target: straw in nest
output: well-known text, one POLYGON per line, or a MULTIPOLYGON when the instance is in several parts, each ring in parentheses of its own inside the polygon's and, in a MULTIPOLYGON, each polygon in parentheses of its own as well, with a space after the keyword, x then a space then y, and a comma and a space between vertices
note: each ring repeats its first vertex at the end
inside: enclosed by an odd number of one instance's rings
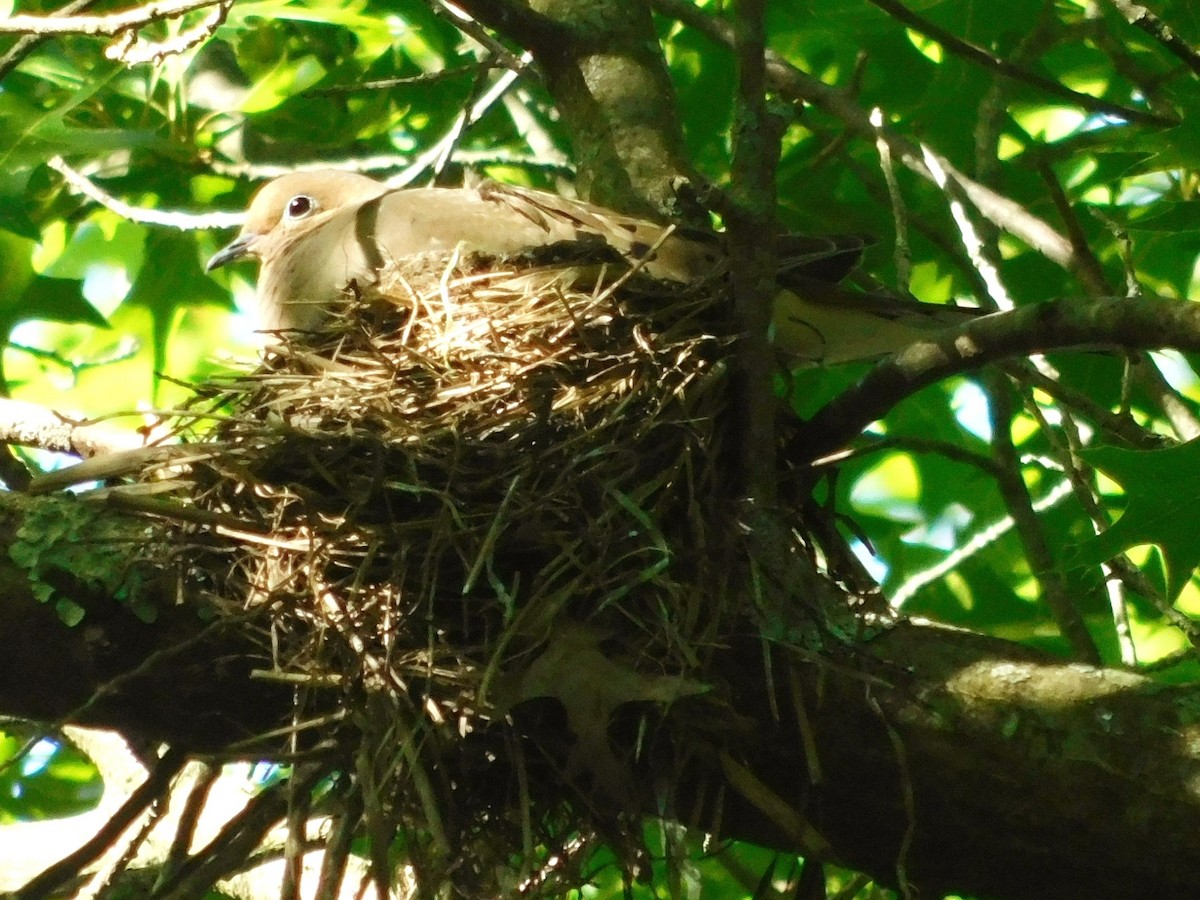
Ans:
POLYGON ((262 610, 265 670, 299 684, 293 747, 326 747, 328 770, 348 772, 380 834, 406 833, 427 871, 490 884, 513 851, 528 859, 578 841, 584 809, 612 841, 624 813, 637 807, 633 760, 609 745, 613 717, 632 702, 637 716, 704 692, 703 661, 741 611, 730 550, 731 502, 720 474, 729 335, 717 327, 720 284, 670 291, 600 265, 490 267, 476 260, 442 259, 393 271, 376 288, 349 296, 321 334, 288 336, 257 373, 221 385, 220 404, 233 411, 209 437, 221 451, 190 468, 195 507, 241 524, 210 551, 200 567, 228 573, 214 585, 222 615, 262 610), (523 744, 544 716, 563 718, 562 742, 555 746, 523 744))

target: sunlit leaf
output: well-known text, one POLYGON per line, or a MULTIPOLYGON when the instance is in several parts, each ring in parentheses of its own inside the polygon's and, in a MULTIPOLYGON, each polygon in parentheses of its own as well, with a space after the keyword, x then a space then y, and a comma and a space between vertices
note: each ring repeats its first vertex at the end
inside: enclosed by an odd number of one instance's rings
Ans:
POLYGON ((1200 561, 1200 508, 1195 500, 1200 494, 1200 439, 1179 446, 1157 451, 1136 451, 1110 447, 1095 448, 1084 452, 1085 459, 1121 484, 1125 491, 1127 507, 1119 520, 1102 534, 1079 549, 1075 562, 1085 565, 1103 562, 1125 549, 1143 544, 1154 544, 1162 550, 1168 572, 1168 593, 1173 597, 1180 591, 1200 561))

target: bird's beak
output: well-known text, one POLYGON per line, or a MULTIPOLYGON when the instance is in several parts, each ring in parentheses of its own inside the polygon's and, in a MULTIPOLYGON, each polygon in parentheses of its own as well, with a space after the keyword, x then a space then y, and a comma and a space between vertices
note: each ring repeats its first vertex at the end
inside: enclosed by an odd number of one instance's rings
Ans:
POLYGON ((211 257, 206 265, 206 271, 210 272, 229 263, 237 261, 251 255, 255 255, 254 244, 260 235, 252 232, 242 232, 234 240, 211 257))

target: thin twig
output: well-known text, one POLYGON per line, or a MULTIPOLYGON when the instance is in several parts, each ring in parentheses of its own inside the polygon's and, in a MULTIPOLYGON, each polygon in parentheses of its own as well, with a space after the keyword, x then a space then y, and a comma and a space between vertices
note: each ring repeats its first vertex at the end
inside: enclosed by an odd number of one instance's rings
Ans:
MULTIPOLYGON (((1112 525, 1102 507, 1094 485, 1096 475, 1094 470, 1084 462, 1081 453, 1085 442, 1070 410, 1056 407, 1059 418, 1058 429, 1053 426, 1042 407, 1028 392, 1023 392, 1023 402, 1026 410, 1038 424, 1041 434, 1051 446, 1056 461, 1069 479, 1076 499, 1090 519, 1094 534, 1101 535, 1112 525)), ((1137 665, 1136 647, 1133 642, 1122 582, 1113 575, 1112 565, 1107 562, 1100 564, 1123 663, 1129 666, 1137 665)))
POLYGON ((0 20, 0 33, 18 33, 40 35, 83 34, 90 35, 116 35, 126 30, 140 28, 152 22, 175 17, 225 1, 221 0, 163 0, 117 12, 97 16, 75 15, 45 15, 17 14, 0 20))
MULTIPOLYGON (((1044 220, 1034 215, 1021 205, 964 175, 949 160, 927 147, 914 143, 885 127, 881 133, 888 142, 893 155, 922 178, 935 180, 925 161, 927 154, 936 159, 943 172, 957 183, 981 214, 1060 266, 1070 269, 1075 267, 1074 252, 1069 240, 1044 220)), ((808 102, 840 120, 852 132, 863 139, 874 141, 878 133, 853 97, 800 70, 777 54, 768 51, 766 58, 768 83, 785 97, 808 102)), ((712 40, 728 48, 733 47, 733 34, 729 25, 686 0, 652 0, 655 8, 704 34, 712 40)))
POLYGON ((473 39, 505 67, 516 73, 524 72, 528 64, 527 54, 523 53, 519 56, 508 49, 502 42, 498 40, 474 18, 468 14, 459 6, 447 0, 435 0, 429 4, 430 11, 451 23, 458 29, 473 39))
POLYGON ((950 442, 907 436, 893 436, 872 440, 864 445, 836 453, 813 461, 812 466, 840 465, 849 460, 894 450, 918 454, 936 454, 955 462, 973 466, 993 478, 999 475, 998 465, 993 458, 950 442))
POLYGON ((133 206, 115 198, 100 188, 86 176, 71 167, 60 157, 55 156, 48 161, 49 167, 60 173, 73 190, 88 197, 126 220, 143 224, 159 225, 182 230, 206 230, 238 227, 244 220, 244 213, 200 213, 170 212, 133 206))
POLYGON ((1145 450, 1161 449, 1176 444, 1171 438, 1142 427, 1132 416, 1113 412, 1093 399, 1087 394, 1067 385, 1057 378, 1047 375, 1022 360, 1005 367, 1009 374, 1021 381, 1025 381, 1053 397, 1058 404, 1072 410, 1086 419, 1109 439, 1133 448, 1145 450))
POLYGON ((1200 54, 1189 44, 1182 39, 1179 34, 1143 5, 1125 0, 1108 0, 1109 4, 1117 10, 1132 25, 1153 37, 1166 49, 1187 65, 1195 73, 1200 75, 1200 54))
POLYGON ((146 779, 108 820, 92 839, 45 870, 22 887, 17 893, 23 900, 39 900, 50 895, 67 883, 108 849, 128 826, 164 794, 170 782, 187 761, 187 754, 183 749, 171 747, 158 761, 146 779))
MULTIPOLYGON (((0 58, 0 81, 7 77, 30 53, 54 36, 46 34, 26 34, 19 39, 0 58)), ((100 0, 74 0, 56 11, 53 15, 67 16, 82 12, 95 5, 100 0)))
POLYGON ((1006 60, 1000 58, 917 15, 895 0, 867 0, 918 33, 939 43, 947 50, 965 60, 995 72, 1005 77, 1028 84, 1047 94, 1067 100, 1084 110, 1117 117, 1133 122, 1161 127, 1172 127, 1179 122, 1149 112, 1128 107, 1075 91, 1056 81, 1026 70, 1006 60))
MULTIPOLYGON (((986 294, 987 289, 978 272, 967 257, 960 244, 947 236, 945 229, 936 226, 925 217, 909 217, 909 225, 932 245, 944 254, 970 283, 972 292, 982 295, 986 294)), ((874 169, 869 169, 844 149, 839 154, 839 162, 857 177, 872 198, 881 204, 891 204, 886 186, 881 186, 874 169)), ((809 125, 814 134, 821 134, 816 125, 809 125)), ((872 291, 886 293, 882 288, 872 287, 872 291)))
MULTIPOLYGON (((366 173, 403 169, 413 164, 412 156, 397 154, 383 154, 374 156, 316 160, 304 163, 265 164, 261 163, 230 163, 215 160, 209 165, 213 172, 231 177, 258 180, 273 178, 299 171, 314 171, 329 169, 366 173)), ((463 165, 478 168, 493 166, 517 167, 546 172, 570 178, 573 171, 570 161, 559 152, 549 155, 512 153, 499 149, 480 150, 458 149, 455 154, 455 161, 463 165)))
POLYGON ((195 780, 189 790, 175 828, 175 832, 160 871, 159 878, 160 882, 174 875, 186 859, 195 837, 197 825, 204 810, 213 787, 221 777, 221 767, 207 763, 197 762, 199 769, 195 780))
POLYGON ((430 168, 435 167, 448 156, 466 128, 478 121, 514 84, 532 60, 532 56, 527 52, 520 57, 521 68, 509 68, 502 72, 493 85, 486 91, 467 109, 460 113, 446 133, 433 145, 423 152, 405 170, 387 179, 387 185, 392 188, 404 187, 412 183, 430 168))
POLYGON ((390 90, 399 87, 422 86, 436 83, 466 74, 476 75, 481 69, 487 70, 497 65, 494 60, 486 59, 476 63, 412 75, 381 79, 358 81, 352 83, 313 88, 304 92, 302 96, 311 97, 350 94, 369 91, 390 90))
POLYGON ((361 792, 357 790, 347 790, 342 800, 342 811, 333 817, 330 834, 326 841, 318 884, 314 893, 314 900, 336 900, 341 894, 341 886, 344 879, 352 843, 363 812, 363 804, 361 792))
MULTIPOLYGON (((912 259, 908 236, 908 226, 909 218, 906 205, 897 180, 890 145, 881 133, 876 141, 877 149, 893 216, 895 231, 894 259, 898 289, 906 294, 910 290, 911 281, 912 259)), ((870 114, 872 125, 882 133, 883 114, 881 109, 875 107, 870 114)))
POLYGON ((945 195, 952 218, 959 231, 960 238, 971 264, 986 287, 990 308, 1005 310, 1013 308, 1014 303, 1000 275, 998 266, 968 212, 969 202, 961 186, 951 178, 938 156, 926 148, 925 157, 926 164, 933 177, 935 183, 945 195))
POLYGON ((297 781, 301 789, 309 790, 321 774, 311 768, 295 772, 288 780, 268 787, 248 802, 243 810, 231 819, 209 843, 195 853, 183 864, 175 875, 156 887, 152 898, 198 898, 203 896, 217 880, 240 867, 287 810, 287 792, 291 781, 297 781))
POLYGON ((901 895, 907 900, 914 900, 918 893, 908 877, 908 861, 916 835, 917 823, 916 796, 906 748, 902 736, 889 720, 880 704, 873 694, 867 693, 866 704, 875 713, 886 732, 893 749, 905 815, 905 828, 896 854, 895 873, 901 895))
POLYGON ((1200 419, 1179 393, 1165 378, 1153 360, 1142 353, 1130 359, 1131 372, 1138 385, 1145 390, 1170 424, 1180 440, 1188 441, 1200 436, 1200 419))
MULTIPOLYGON (((1081 279, 1083 284, 1095 287, 1107 286, 1108 280, 1101 264, 1091 247, 1080 220, 1069 200, 1059 179, 1043 153, 1038 153, 1035 157, 1037 169, 1062 220, 1073 248, 1076 265, 1085 272, 1085 277, 1081 279)), ((1115 292, 1108 288, 1102 292, 1110 295, 1115 292)))
POLYGON ((105 57, 122 63, 128 67, 143 63, 160 64, 166 57, 184 53, 209 39, 225 21, 232 6, 232 0, 218 0, 216 8, 210 11, 200 22, 163 41, 147 41, 133 29, 123 31, 104 51, 105 57))
POLYGON ((993 447, 1000 466, 1001 475, 998 484, 1006 509, 1014 521, 1017 533, 1034 577, 1040 585, 1042 595, 1062 635, 1080 660, 1095 665, 1102 665, 1100 652, 1084 624, 1082 614, 1073 601, 1061 568, 1055 560, 1042 524, 1033 507, 1033 502, 1023 478, 1020 465, 1011 436, 1012 408, 1009 385, 1001 375, 989 377, 989 409, 992 417, 993 447))
MULTIPOLYGON (((1015 521, 1009 514, 976 528, 969 536, 956 542, 956 547, 939 562, 914 573, 891 591, 888 600, 893 609, 901 609, 908 600, 927 585, 939 582, 949 573, 993 544, 1015 527, 1015 521)), ((1072 488, 1069 481, 1063 479, 1054 484, 1032 504, 1034 512, 1039 514, 1056 506, 1072 495, 1072 488)))

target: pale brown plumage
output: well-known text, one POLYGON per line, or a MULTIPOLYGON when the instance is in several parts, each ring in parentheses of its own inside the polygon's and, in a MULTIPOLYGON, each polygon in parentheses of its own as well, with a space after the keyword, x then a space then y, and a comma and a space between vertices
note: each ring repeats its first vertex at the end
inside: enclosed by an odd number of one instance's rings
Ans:
MULTIPOLYGON (((261 329, 316 329, 339 294, 353 282, 361 286, 372 283, 382 267, 397 260, 458 250, 502 258, 561 243, 604 244, 655 279, 688 284, 720 274, 726 262, 719 237, 682 230, 669 231, 664 226, 544 192, 489 183, 473 188, 392 189, 363 175, 332 170, 289 174, 269 182, 253 198, 240 236, 209 260, 209 270, 250 255, 261 261, 258 289, 261 329)), ((832 285, 857 258, 859 248, 844 241, 781 237, 781 289, 775 300, 773 340, 799 363, 834 364, 884 355, 970 314, 951 308, 854 294, 832 285)))

